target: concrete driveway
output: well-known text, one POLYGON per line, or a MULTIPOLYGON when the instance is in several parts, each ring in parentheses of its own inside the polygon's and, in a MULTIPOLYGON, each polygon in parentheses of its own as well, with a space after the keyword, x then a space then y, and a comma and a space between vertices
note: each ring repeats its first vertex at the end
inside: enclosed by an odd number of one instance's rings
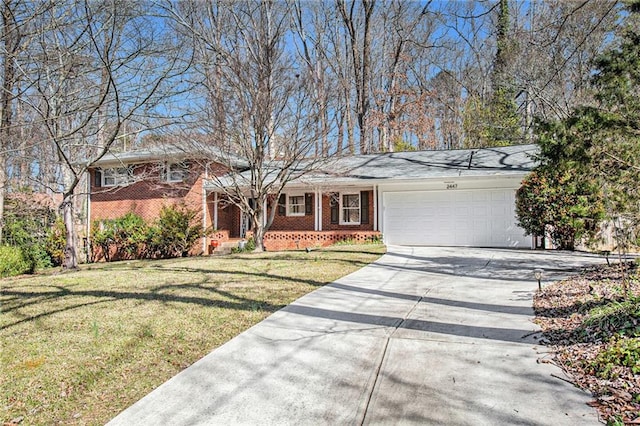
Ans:
POLYGON ((389 247, 389 252, 376 263, 306 295, 206 356, 116 417, 109 425, 280 424, 337 424, 558 425, 599 424, 595 410, 586 405, 590 397, 564 380, 561 370, 546 362, 546 348, 537 345, 538 327, 532 323, 532 297, 537 286, 531 270, 543 268, 545 282, 561 278, 587 264, 602 263, 602 258, 587 255, 493 249, 389 247))

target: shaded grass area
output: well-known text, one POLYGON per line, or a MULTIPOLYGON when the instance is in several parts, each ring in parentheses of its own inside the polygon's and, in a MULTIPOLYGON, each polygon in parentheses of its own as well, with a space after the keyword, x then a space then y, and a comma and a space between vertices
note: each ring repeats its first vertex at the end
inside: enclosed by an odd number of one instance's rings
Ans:
POLYGON ((133 261, 83 266, 79 271, 64 273, 53 272, 0 280, 0 390, 0 418, 4 423, 39 424, 102 424, 162 383, 212 350, 302 295, 362 267, 378 258, 386 249, 381 245, 341 246, 315 251, 233 255, 225 257, 189 258, 158 261, 133 261))

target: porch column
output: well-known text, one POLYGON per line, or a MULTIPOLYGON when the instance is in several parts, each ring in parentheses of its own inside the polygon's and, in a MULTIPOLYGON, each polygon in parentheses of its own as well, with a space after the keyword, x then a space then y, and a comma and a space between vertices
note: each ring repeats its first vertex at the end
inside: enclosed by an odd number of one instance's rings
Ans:
POLYGON ((377 212, 376 216, 375 217, 376 222, 376 226, 375 230, 382 232, 384 235, 384 221, 382 216, 384 213, 384 207, 383 203, 382 196, 377 186, 375 187, 376 195, 374 199, 375 200, 377 205, 374 208, 374 210, 378 210, 377 206, 383 206, 382 213, 377 212))
POLYGON ((203 213, 202 220, 203 233, 202 242, 202 252, 206 254, 207 246, 207 238, 204 232, 207 228, 207 193, 206 189, 203 188, 202 197, 202 215, 203 213))
POLYGON ((213 224, 213 228, 217 230, 218 228, 218 192, 214 192, 214 196, 213 207, 214 211, 213 224))
POLYGON ((374 185, 373 190, 373 214, 374 212, 373 221, 373 229, 378 232, 378 189, 377 185, 374 185))
POLYGON ((322 231, 322 190, 317 188, 316 193, 315 202, 316 206, 315 225, 315 230, 318 231, 322 231))

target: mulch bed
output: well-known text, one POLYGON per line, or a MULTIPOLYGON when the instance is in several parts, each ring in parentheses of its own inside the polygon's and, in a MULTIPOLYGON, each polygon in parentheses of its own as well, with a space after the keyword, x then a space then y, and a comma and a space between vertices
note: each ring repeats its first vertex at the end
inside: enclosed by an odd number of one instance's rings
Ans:
MULTIPOLYGON (((605 373, 601 368, 602 363, 595 362, 599 354, 622 340, 640 337, 640 316, 637 308, 612 312, 611 307, 619 307, 621 302, 635 296, 640 296, 640 282, 637 263, 630 263, 606 265, 591 268, 580 274, 546 287, 534 297, 535 321, 543 330, 542 343, 551 347, 553 355, 552 360, 568 374, 577 386, 591 392, 595 399, 589 404, 598 409, 602 419, 612 424, 640 424, 640 375, 632 372, 632 366, 616 366, 605 373), (625 330, 624 336, 619 334, 621 328, 625 330), (626 287, 630 296, 624 297, 626 287)), ((635 364, 637 370, 640 366, 635 364)))

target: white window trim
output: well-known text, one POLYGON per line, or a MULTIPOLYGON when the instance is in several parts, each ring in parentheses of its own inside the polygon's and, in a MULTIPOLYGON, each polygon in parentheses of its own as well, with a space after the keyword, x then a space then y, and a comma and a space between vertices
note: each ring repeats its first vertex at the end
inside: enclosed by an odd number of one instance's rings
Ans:
POLYGON ((183 162, 170 162, 165 164, 165 173, 164 180, 169 183, 178 183, 186 181, 186 176, 188 172, 188 166, 183 162), (176 172, 181 171, 183 176, 179 179, 172 179, 171 176, 172 172, 171 167, 173 166, 177 166, 182 169, 174 171, 176 172))
POLYGON ((360 192, 339 192, 339 224, 342 225, 347 226, 351 225, 356 226, 361 224, 362 204, 361 206, 362 201, 360 192), (357 222, 348 222, 344 221, 343 197, 346 195, 358 195, 358 206, 359 216, 358 214, 360 220, 357 222))
POLYGON ((286 216, 292 217, 296 217, 305 216, 306 212, 306 204, 305 193, 294 192, 292 193, 285 193, 285 208, 286 216), (303 199, 302 207, 302 211, 298 213, 290 213, 290 197, 302 197, 303 199))
POLYGON ((129 183, 131 179, 130 178, 129 168, 125 166, 126 167, 117 167, 105 168, 101 170, 101 183, 103 187, 113 187, 129 183), (107 178, 113 179, 113 183, 107 183, 107 178), (110 176, 107 176, 107 171, 111 171, 114 173, 110 176), (121 172, 124 171, 124 173, 121 172))

